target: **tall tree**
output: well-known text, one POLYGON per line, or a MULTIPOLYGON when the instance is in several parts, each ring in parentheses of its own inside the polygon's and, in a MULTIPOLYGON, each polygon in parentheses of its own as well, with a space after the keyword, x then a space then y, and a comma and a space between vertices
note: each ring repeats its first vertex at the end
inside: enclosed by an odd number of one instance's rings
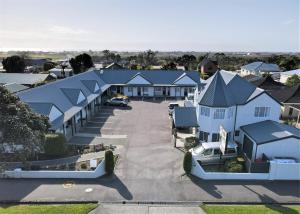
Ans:
POLYGON ((196 63, 196 57, 194 55, 190 55, 186 54, 185 55, 178 57, 176 61, 178 62, 176 63, 180 63, 179 64, 184 66, 186 70, 192 70, 193 68, 197 66, 196 63))
POLYGON ((23 73, 25 69, 25 63, 24 58, 20 57, 21 56, 13 55, 15 56, 8 57, 3 59, 2 62, 3 67, 6 71, 8 73, 23 73))
POLYGON ((94 66, 91 56, 85 53, 79 55, 74 58, 71 58, 69 62, 75 74, 77 74, 85 71, 90 68, 94 66))
POLYGON ((19 98, 9 93, 4 87, 0 86, 0 153, 8 149, 15 152, 18 159, 24 161, 29 157, 33 156, 36 152, 40 152, 43 148, 46 133, 50 126, 48 122, 48 118, 32 112, 30 108, 25 104, 20 101, 19 98), (15 145, 21 145, 23 149, 17 149, 15 145))
POLYGON ((175 63, 173 62, 169 62, 167 63, 162 66, 162 70, 177 70, 177 67, 175 63))

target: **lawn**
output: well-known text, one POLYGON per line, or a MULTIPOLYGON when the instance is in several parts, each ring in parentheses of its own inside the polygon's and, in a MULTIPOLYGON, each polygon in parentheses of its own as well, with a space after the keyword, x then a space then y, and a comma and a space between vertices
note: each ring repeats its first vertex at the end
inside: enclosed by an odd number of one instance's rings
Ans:
POLYGON ((10 205, 0 206, 0 214, 63 214, 86 214, 97 207, 97 204, 74 204, 70 205, 71 204, 67 205, 10 205))
POLYGON ((300 206, 286 206, 266 205, 204 205, 200 207, 208 214, 216 214, 220 213, 225 214, 231 214, 235 213, 242 214, 257 214, 261 213, 266 214, 276 214, 280 213, 287 214, 295 214, 300 213, 300 206))

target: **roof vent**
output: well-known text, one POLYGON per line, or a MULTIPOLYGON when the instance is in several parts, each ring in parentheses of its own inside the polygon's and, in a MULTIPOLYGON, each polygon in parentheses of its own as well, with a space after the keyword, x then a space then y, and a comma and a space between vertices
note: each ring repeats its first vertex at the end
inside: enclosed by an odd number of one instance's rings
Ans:
POLYGON ((100 74, 103 74, 104 70, 102 70, 104 69, 100 70, 100 74))

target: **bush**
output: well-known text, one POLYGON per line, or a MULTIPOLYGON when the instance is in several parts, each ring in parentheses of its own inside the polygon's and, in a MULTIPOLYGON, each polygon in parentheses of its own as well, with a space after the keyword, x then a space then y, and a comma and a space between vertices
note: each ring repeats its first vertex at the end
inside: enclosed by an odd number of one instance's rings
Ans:
POLYGON ((198 145, 198 138, 194 137, 187 137, 189 138, 185 138, 185 140, 184 147, 186 151, 187 151, 192 148, 198 145))
POLYGON ((184 171, 187 173, 185 174, 190 174, 192 167, 192 156, 191 152, 186 152, 184 156, 183 165, 184 171))
POLYGON ((114 164, 115 166, 114 160, 114 156, 112 151, 111 150, 107 150, 105 153, 105 170, 107 174, 112 174, 114 170, 114 164))
POLYGON ((242 172, 243 170, 243 165, 239 163, 235 160, 229 160, 225 162, 225 172, 242 172))
POLYGON ((45 143, 44 148, 46 155, 53 156, 61 156, 65 154, 66 154, 67 150, 66 140, 64 135, 60 134, 47 134, 45 143))
POLYGON ((80 165, 81 169, 87 169, 87 164, 85 163, 83 163, 80 165))

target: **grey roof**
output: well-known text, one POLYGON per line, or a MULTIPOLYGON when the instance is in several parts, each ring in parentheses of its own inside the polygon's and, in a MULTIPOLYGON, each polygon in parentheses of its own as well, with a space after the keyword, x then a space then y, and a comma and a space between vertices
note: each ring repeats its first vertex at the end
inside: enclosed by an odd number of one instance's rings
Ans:
POLYGON ((173 118, 175 126, 176 127, 198 127, 198 125, 196 113, 196 108, 194 107, 174 107, 173 118))
MULTIPOLYGON (((78 99, 80 92, 83 92, 79 89, 75 88, 61 88, 61 89, 66 96, 71 102, 74 105, 83 105, 83 103, 87 104, 86 102, 82 102, 79 104, 77 104, 78 99)), ((86 100, 87 99, 83 100, 86 101, 86 100)), ((83 95, 85 96, 84 93, 83 95)))
POLYGON ((199 100, 198 99, 200 105, 214 107, 229 107, 235 105, 240 105, 244 104, 248 102, 250 97, 253 97, 253 95, 259 95, 259 93, 263 93, 264 91, 258 89, 253 85, 235 73, 222 70, 219 70, 211 77, 207 80, 202 83, 204 84, 200 87, 199 100))
POLYGON ((296 138, 299 143, 299 150, 300 148, 300 130, 294 127, 274 121, 268 120, 260 122, 259 122, 252 124, 241 126, 241 129, 250 137, 254 140, 257 145, 261 144, 268 143, 279 140, 289 138, 296 138))
POLYGON ((103 71, 98 71, 98 74, 102 80, 108 84, 125 84, 129 81, 136 75, 139 73, 146 79, 152 83, 154 85, 173 85, 174 81, 178 79, 179 77, 185 73, 189 77, 197 83, 199 84, 200 82, 200 76, 198 72, 196 71, 191 71, 167 70, 169 71, 163 70, 101 70, 103 71))
POLYGON ((100 87, 99 85, 99 89, 96 91, 94 91, 96 86, 97 82, 96 80, 81 80, 82 83, 89 89, 91 93, 97 93, 101 90, 100 87))
POLYGON ((28 87, 20 84, 14 83, 8 83, 10 84, 5 84, 4 86, 10 93, 14 93, 28 89, 30 88, 28 87))
POLYGON ((260 72, 258 71, 267 72, 279 72, 281 71, 278 65, 277 64, 273 64, 261 62, 257 61, 258 62, 253 62, 249 64, 243 66, 240 68, 250 71, 260 72))
MULTIPOLYGON (((34 106, 37 113, 45 114, 45 106, 40 104, 52 104, 56 106, 64 114, 63 118, 60 122, 60 125, 68 120, 81 110, 83 105, 89 103, 97 97, 103 91, 108 87, 98 76, 95 71, 88 71, 83 73, 47 84, 21 92, 17 93, 21 100, 26 103, 39 103, 34 106), (82 80, 89 80, 96 81, 101 89, 97 94, 93 93, 83 84, 82 80), (80 89, 86 98, 87 98, 85 102, 80 105, 73 104, 72 97, 73 95, 80 91, 80 89)), ((52 124, 52 126, 57 126, 57 124, 52 124)), ((78 95, 75 102, 77 103, 78 95)))
POLYGON ((0 73, 0 83, 4 84, 11 83, 15 83, 25 85, 33 85, 40 82, 45 81, 49 76, 49 74, 41 74, 23 73, 0 73))

